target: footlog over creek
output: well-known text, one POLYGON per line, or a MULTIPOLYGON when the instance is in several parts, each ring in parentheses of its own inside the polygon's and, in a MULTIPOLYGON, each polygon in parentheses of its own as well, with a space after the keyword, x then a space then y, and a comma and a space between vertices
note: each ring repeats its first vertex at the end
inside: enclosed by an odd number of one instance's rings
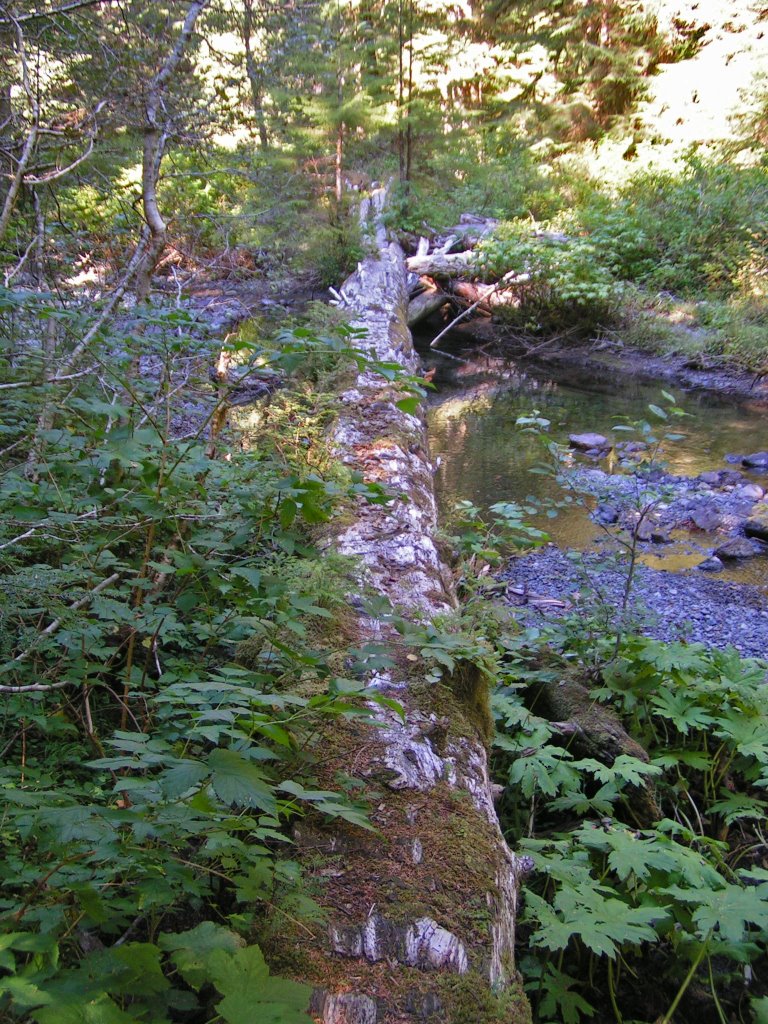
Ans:
MULTIPOLYGON (((367 614, 357 595, 350 595, 358 643, 384 643, 394 654, 395 667, 374 674, 369 682, 403 709, 377 708, 378 727, 340 720, 325 740, 320 781, 344 770, 365 781, 374 832, 347 825, 301 825, 296 832, 297 850, 309 876, 316 878, 326 919, 325 929, 285 928, 273 955, 284 971, 315 986, 312 1013, 322 1024, 392 1024, 426 1020, 462 1024, 470 1007, 475 1020, 487 1020, 528 1021, 531 1015, 513 964, 518 866, 499 829, 488 768, 489 711, 479 695, 487 693, 487 679, 474 677, 469 668, 440 683, 426 681, 426 667, 403 650, 402 638, 388 621, 367 614)), ((339 398, 341 411, 332 440, 342 462, 371 481, 383 484, 397 497, 387 505, 360 503, 355 515, 327 540, 332 549, 356 558, 361 568, 360 588, 382 595, 406 618, 419 623, 452 613, 456 606, 452 578, 435 545, 437 515, 423 410, 414 416, 398 408, 398 387, 366 368, 339 398)), ((344 285, 340 297, 355 326, 366 330, 363 346, 379 361, 398 364, 410 374, 419 366, 407 324, 408 290, 403 252, 378 223, 385 196, 383 192, 364 205, 374 251, 344 285)))

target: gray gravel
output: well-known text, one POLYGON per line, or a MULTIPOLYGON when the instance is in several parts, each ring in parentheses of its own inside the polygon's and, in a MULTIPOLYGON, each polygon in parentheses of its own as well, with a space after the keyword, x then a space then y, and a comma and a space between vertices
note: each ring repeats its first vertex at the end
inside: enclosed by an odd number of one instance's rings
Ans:
MULTIPOLYGON (((640 616, 642 634, 666 641, 684 640, 702 642, 712 647, 724 648, 732 644, 743 656, 768 657, 768 594, 759 587, 716 580, 695 570, 685 573, 664 572, 638 565, 631 602, 633 611, 640 616)), ((577 592, 588 587, 584 574, 564 552, 549 545, 542 549, 513 559, 501 577, 507 582, 508 602, 519 607, 519 618, 528 624, 563 615, 562 607, 546 603, 547 599, 557 599, 577 608, 585 606, 577 592)), ((584 556, 584 565, 590 576, 590 589, 598 590, 607 604, 617 609, 623 591, 625 575, 595 553, 584 556)))

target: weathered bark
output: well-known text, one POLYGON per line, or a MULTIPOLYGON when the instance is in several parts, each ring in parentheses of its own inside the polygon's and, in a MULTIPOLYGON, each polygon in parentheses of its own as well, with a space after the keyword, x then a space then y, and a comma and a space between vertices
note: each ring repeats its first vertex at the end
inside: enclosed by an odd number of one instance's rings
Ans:
MULTIPOLYGON (((545 683, 535 689, 531 703, 536 713, 548 718, 557 724, 561 733, 569 736, 569 748, 579 756, 592 758, 610 766, 619 755, 626 755, 647 763, 649 758, 644 748, 628 735, 619 717, 612 709, 595 702, 586 686, 576 680, 564 678, 558 681, 545 683)), ((634 788, 630 812, 634 823, 640 827, 648 827, 662 816, 655 798, 653 784, 649 781, 645 786, 634 788)))
MULTIPOLYGON (((377 674, 371 682, 383 694, 401 702, 405 720, 393 711, 378 709, 379 729, 348 722, 325 738, 322 781, 342 770, 362 778, 371 797, 374 835, 347 825, 302 825, 295 838, 309 877, 324 882, 319 899, 327 913, 327 926, 308 937, 306 930, 282 928, 272 951, 277 967, 317 986, 312 1009, 323 1024, 394 1024, 427 1019, 462 1024, 472 1010, 472 1020, 527 1021, 530 1014, 514 970, 514 933, 517 890, 516 861, 501 836, 493 804, 484 736, 488 731, 487 682, 466 666, 444 685, 427 682, 423 668, 400 654, 396 668, 377 674)), ((423 418, 397 409, 397 390, 374 371, 364 370, 340 397, 341 414, 333 440, 344 464, 408 497, 385 506, 361 504, 353 520, 328 541, 335 550, 358 559, 367 586, 386 596, 409 617, 422 621, 450 613, 456 605, 452 580, 435 546, 436 510, 423 418)), ((407 288, 402 252, 379 228, 376 233, 377 255, 368 257, 341 291, 356 326, 368 331, 361 347, 414 373, 418 363, 407 326, 407 288)), ((401 650, 400 637, 389 624, 360 613, 356 625, 359 641, 391 643, 393 655, 401 650)))

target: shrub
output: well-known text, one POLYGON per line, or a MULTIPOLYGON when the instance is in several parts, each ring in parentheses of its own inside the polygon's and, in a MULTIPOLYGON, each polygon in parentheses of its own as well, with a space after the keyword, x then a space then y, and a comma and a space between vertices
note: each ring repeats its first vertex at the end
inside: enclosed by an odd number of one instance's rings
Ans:
POLYGON ((618 210, 645 235, 647 259, 645 263, 630 262, 629 267, 640 281, 656 289, 665 289, 685 295, 706 290, 724 296, 737 290, 745 267, 765 259, 766 234, 763 226, 768 218, 768 169, 735 167, 725 163, 713 164, 691 157, 681 174, 646 172, 635 178, 621 195, 618 210))
POLYGON ((560 241, 533 237, 518 227, 509 238, 489 240, 480 247, 477 266, 484 277, 497 280, 510 275, 506 290, 513 302, 498 308, 500 319, 507 325, 528 334, 539 334, 562 331, 572 334, 590 334, 608 325, 617 314, 620 291, 608 266, 602 263, 599 250, 587 239, 560 241))

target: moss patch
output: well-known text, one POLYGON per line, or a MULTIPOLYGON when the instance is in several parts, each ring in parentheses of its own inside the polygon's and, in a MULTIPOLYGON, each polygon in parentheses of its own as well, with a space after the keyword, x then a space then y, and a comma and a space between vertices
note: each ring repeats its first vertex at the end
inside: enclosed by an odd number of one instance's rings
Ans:
POLYGON ((485 979, 471 971, 464 975, 441 977, 438 993, 443 1006, 442 1014, 428 1017, 430 1024, 494 1024, 531 1024, 531 1009, 520 982, 516 981, 502 992, 495 992, 490 989, 485 979))

